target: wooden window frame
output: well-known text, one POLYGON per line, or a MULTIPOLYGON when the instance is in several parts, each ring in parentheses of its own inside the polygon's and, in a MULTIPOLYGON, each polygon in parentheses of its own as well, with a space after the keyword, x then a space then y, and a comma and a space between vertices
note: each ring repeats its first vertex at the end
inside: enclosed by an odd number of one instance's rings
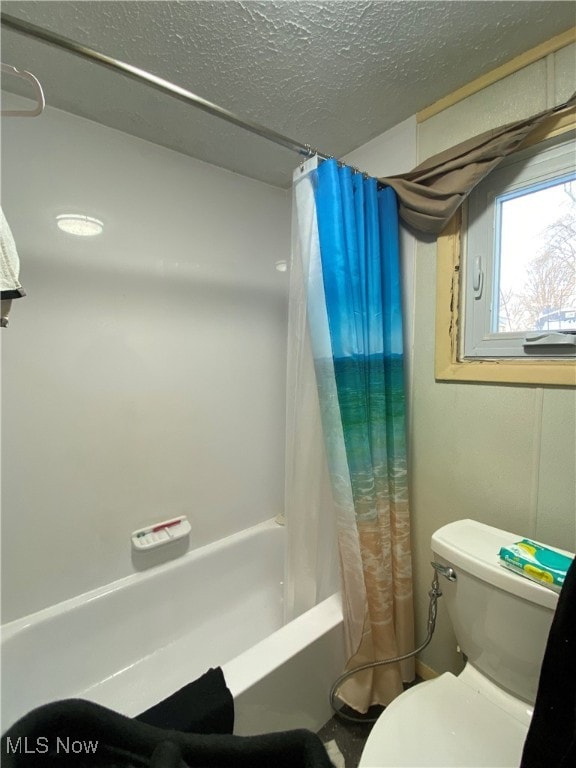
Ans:
MULTIPOLYGON (((459 355, 459 332, 461 324, 460 299, 462 244, 462 234, 466 225, 465 211, 459 211, 451 220, 438 238, 437 247, 435 378, 440 381, 457 381, 508 384, 539 385, 566 387, 576 387, 576 360, 554 359, 513 359, 507 358, 476 360, 461 359, 459 355)), ((522 144, 521 149, 576 128, 576 109, 559 116, 553 116, 522 144)))

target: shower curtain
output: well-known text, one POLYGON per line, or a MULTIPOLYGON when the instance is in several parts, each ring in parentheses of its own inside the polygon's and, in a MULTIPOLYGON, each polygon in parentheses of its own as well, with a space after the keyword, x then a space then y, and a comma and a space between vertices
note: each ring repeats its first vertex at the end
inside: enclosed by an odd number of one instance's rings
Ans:
MULTIPOLYGON (((396 195, 390 187, 379 189, 377 183, 330 159, 311 169, 306 163, 295 175, 291 303, 291 331, 289 364, 294 392, 308 391, 307 419, 294 401, 288 411, 292 443, 311 447, 318 438, 319 426, 306 431, 311 423, 321 424, 325 461, 331 485, 319 504, 287 505, 288 540, 292 552, 293 582, 309 582, 322 574, 322 559, 316 547, 312 558, 295 561, 296 539, 324 541, 323 526, 334 533, 340 566, 348 669, 370 661, 404 654, 414 648, 409 510, 408 506, 401 296, 396 195), (315 377, 316 411, 310 408, 315 377), (310 360, 309 365, 294 366, 295 359, 310 360)), ((402 682, 413 679, 413 660, 358 673, 343 684, 338 698, 362 713, 373 704, 387 704, 403 690, 402 682)), ((323 475, 308 477, 308 490, 317 489, 323 475)), ((311 589, 303 590, 309 602, 313 598, 311 589)), ((300 609, 311 607, 305 600, 300 609)))

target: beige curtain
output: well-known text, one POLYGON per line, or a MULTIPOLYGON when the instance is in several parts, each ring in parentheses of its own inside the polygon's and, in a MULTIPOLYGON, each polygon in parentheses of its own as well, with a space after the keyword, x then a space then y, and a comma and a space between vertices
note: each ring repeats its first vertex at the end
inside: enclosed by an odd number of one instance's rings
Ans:
POLYGON ((380 179, 381 182, 392 187, 399 198, 399 215, 404 222, 417 231, 430 234, 439 234, 476 185, 507 156, 520 148, 522 144, 543 122, 554 114, 576 106, 576 93, 567 102, 530 118, 519 121, 488 131, 430 158, 409 173, 380 179))

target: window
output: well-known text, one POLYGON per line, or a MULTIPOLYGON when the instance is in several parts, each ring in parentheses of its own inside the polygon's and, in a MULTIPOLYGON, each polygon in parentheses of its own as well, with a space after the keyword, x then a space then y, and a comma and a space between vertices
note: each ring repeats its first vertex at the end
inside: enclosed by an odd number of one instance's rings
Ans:
POLYGON ((438 241, 438 260, 436 362, 436 378, 544 384, 576 385, 575 355, 576 351, 576 150, 573 114, 560 120, 556 117, 531 146, 513 154, 475 188, 461 217, 455 217, 438 241))
POLYGON ((465 234, 463 283, 464 317, 461 356, 465 358, 490 358, 540 356, 563 356, 576 350, 576 304, 576 181, 574 137, 562 135, 511 156, 474 189, 469 200, 467 230, 465 234))

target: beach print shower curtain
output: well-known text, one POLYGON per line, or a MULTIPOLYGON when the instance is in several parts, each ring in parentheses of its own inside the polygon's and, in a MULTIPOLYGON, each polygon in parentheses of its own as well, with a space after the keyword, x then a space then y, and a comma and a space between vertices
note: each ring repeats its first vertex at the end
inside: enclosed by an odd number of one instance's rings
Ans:
MULTIPOLYGON (((405 405, 397 201, 390 186, 379 190, 377 182, 329 159, 294 181, 294 207, 293 268, 300 271, 305 288, 307 323, 314 366, 326 458, 331 482, 332 510, 336 523, 349 669, 370 661, 404 654, 414 647, 410 534, 407 480, 405 405)), ((387 704, 402 691, 402 682, 413 679, 413 659, 408 661, 361 672, 344 682, 338 697, 358 711, 365 712, 371 704, 387 704)))

